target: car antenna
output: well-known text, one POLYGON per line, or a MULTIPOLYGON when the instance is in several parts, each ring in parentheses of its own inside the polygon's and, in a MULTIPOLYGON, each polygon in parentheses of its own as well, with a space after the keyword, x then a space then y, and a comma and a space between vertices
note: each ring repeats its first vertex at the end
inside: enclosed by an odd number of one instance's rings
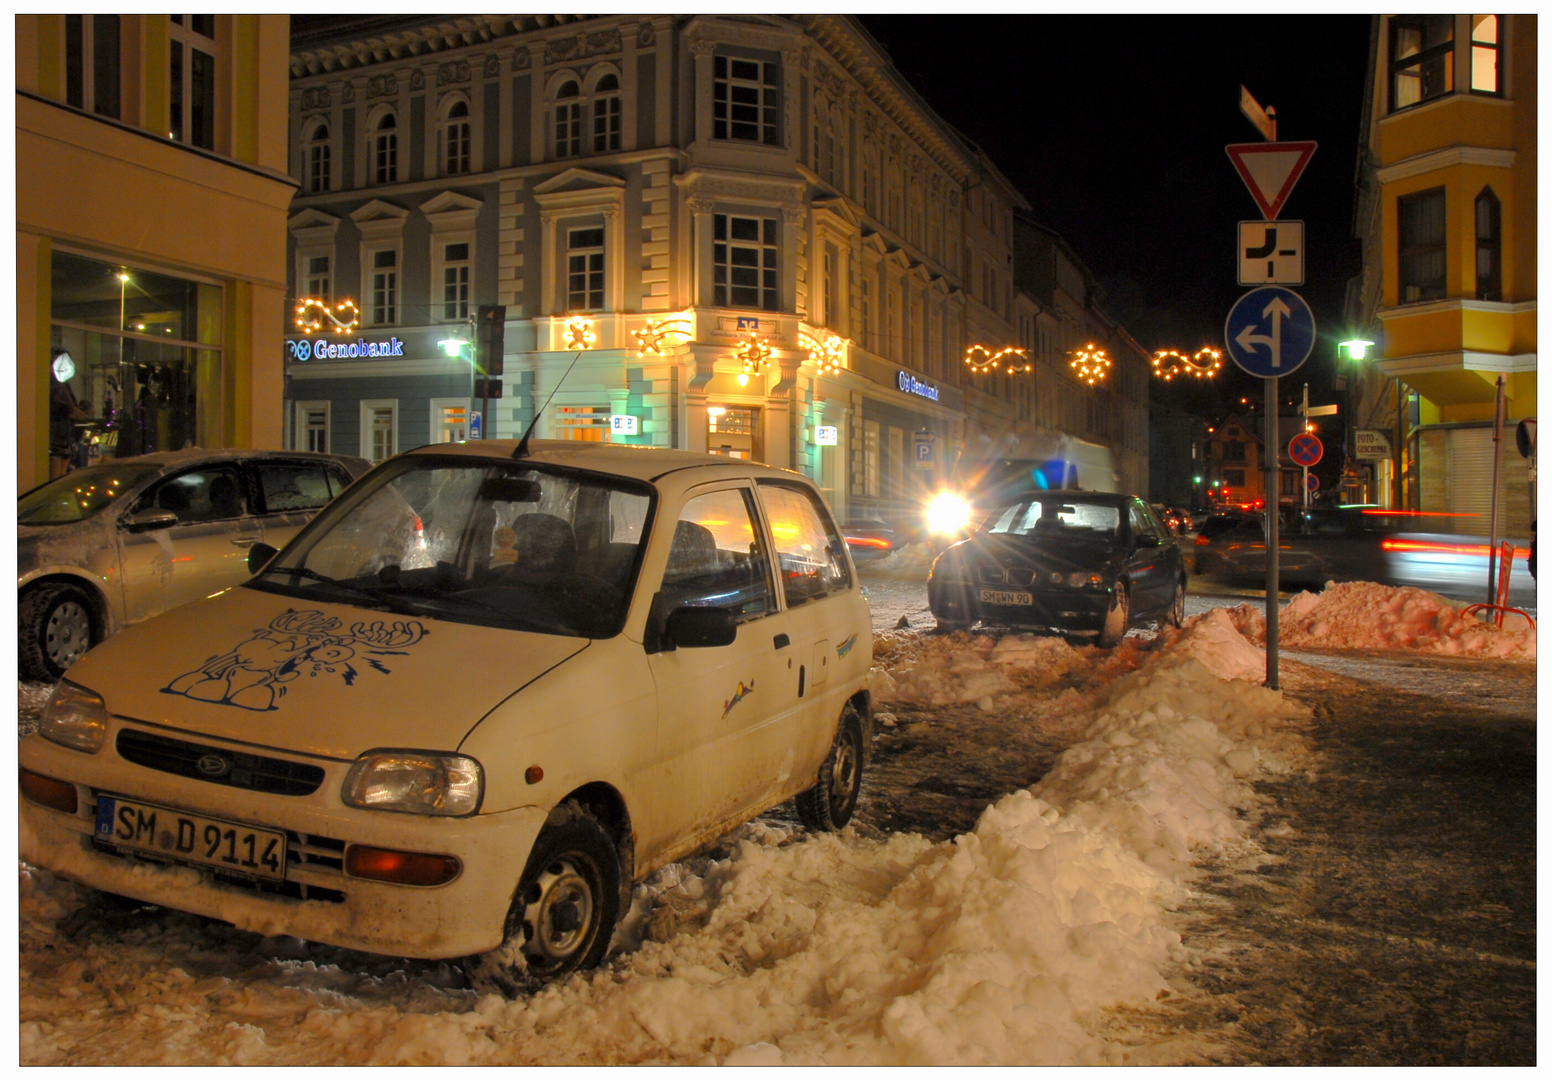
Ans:
POLYGON ((528 449, 531 436, 539 418, 569 374, 580 357, 581 350, 578 350, 570 364, 543 405, 539 407, 511 457, 515 460, 527 457, 529 453, 528 449))

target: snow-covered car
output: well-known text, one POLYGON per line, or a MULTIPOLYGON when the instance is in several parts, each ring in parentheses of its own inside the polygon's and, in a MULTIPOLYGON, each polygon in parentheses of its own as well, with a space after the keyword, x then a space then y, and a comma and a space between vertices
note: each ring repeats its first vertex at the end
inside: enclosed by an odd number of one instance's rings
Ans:
POLYGON ((934 562, 928 580, 928 603, 941 631, 963 630, 978 622, 1054 631, 1066 635, 1095 637, 1101 645, 1115 645, 1135 623, 1163 617, 1176 627, 1183 621, 1187 580, 1179 546, 1146 504, 1134 496, 1075 490, 1029 492, 1000 505, 973 536, 946 549, 934 562))
POLYGON ((305 452, 188 449, 112 460, 75 470, 26 492, 18 498, 19 661, 22 678, 53 682, 87 650, 119 629, 246 579, 248 549, 258 542, 279 548, 337 494, 372 466, 366 459, 305 452))
POLYGON ((349 488, 277 555, 256 548, 252 580, 121 633, 82 658, 58 686, 21 751, 21 858, 101 890, 228 921, 242 928, 397 956, 466 959, 475 984, 510 990, 599 961, 635 882, 787 799, 809 828, 841 828, 854 812, 873 731, 867 680, 872 656, 870 616, 842 537, 817 488, 790 471, 689 452, 600 444, 524 440, 424 447, 395 457, 349 488))

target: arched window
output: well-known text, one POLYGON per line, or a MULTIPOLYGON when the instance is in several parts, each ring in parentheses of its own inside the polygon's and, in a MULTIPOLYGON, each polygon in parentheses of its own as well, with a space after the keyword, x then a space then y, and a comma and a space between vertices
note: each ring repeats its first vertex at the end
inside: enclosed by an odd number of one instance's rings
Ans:
POLYGON ((567 80, 557 90, 554 111, 554 155, 558 158, 581 156, 582 106, 580 86, 575 80, 567 80))
POLYGON ((371 157, 373 181, 377 184, 389 184, 397 182, 398 177, 397 173, 398 153, 396 116, 390 111, 384 113, 377 122, 372 137, 371 157))
POLYGON ((469 173, 471 166, 471 130, 468 104, 460 98, 454 100, 446 108, 439 132, 441 166, 443 175, 457 175, 469 173))
POLYGON ((1499 302, 1503 299, 1502 284, 1502 237, 1500 201, 1491 188, 1487 186, 1475 199, 1476 269, 1476 299, 1499 302))
POLYGON ((593 139, 592 152, 599 153, 618 151, 621 146, 621 97, 618 77, 611 72, 600 77, 594 89, 591 103, 592 115, 593 139))
POLYGON ((321 193, 329 190, 331 183, 331 149, 329 141, 329 129, 327 123, 318 123, 313 129, 305 147, 304 176, 305 190, 309 193, 321 193))

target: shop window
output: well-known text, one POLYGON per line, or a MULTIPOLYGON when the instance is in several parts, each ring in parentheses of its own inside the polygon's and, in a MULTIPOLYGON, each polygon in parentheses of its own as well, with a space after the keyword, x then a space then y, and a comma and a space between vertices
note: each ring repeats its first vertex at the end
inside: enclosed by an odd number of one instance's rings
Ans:
POLYGON ((306 151, 304 184, 309 193, 326 193, 331 187, 331 159, 330 132, 327 123, 319 122, 314 127, 306 143, 306 151))
POLYGON ((120 15, 65 15, 65 32, 66 100, 69 105, 115 119, 121 118, 120 15))
POLYGON ((781 146, 780 128, 781 96, 779 62, 718 55, 713 59, 713 138, 721 140, 748 141, 771 146, 781 146))
POLYGON ((1390 64, 1391 112, 1443 96, 1454 90, 1454 15, 1428 15, 1396 16, 1390 20, 1390 64))
POLYGON ((714 303, 718 306, 745 307, 771 311, 781 310, 779 295, 777 223, 772 219, 716 214, 713 218, 714 303))
POLYGON ((446 107, 439 127, 440 157, 442 175, 446 176, 466 174, 471 171, 471 129, 468 104, 460 98, 454 98, 446 107))
POLYGON ((761 461, 763 457, 760 410, 752 407, 720 405, 708 406, 707 448, 709 453, 746 460, 761 461))
POLYGON ((593 136, 593 153, 617 152, 621 146, 621 97, 618 77, 612 73, 605 73, 596 83, 591 101, 593 136))
POLYGON ((214 149, 215 63, 217 45, 215 38, 215 17, 211 15, 171 15, 169 28, 170 48, 169 77, 169 139, 205 149, 214 149))
POLYGON ((1471 90, 1475 93, 1502 95, 1501 70, 1501 32, 1502 20, 1500 16, 1475 14, 1471 16, 1472 22, 1471 45, 1471 90))
POLYGON ((1498 198, 1491 188, 1484 188, 1475 201, 1476 265, 1476 298, 1480 300, 1502 301, 1502 278, 1501 273, 1502 251, 1501 207, 1498 198))
POLYGON ((610 408, 595 406, 568 406, 557 409, 554 429, 556 438, 574 441, 609 442, 610 424, 610 408))
POLYGON ((1400 303, 1408 303, 1443 298, 1446 290, 1445 193, 1443 187, 1398 198, 1399 276, 1400 303))

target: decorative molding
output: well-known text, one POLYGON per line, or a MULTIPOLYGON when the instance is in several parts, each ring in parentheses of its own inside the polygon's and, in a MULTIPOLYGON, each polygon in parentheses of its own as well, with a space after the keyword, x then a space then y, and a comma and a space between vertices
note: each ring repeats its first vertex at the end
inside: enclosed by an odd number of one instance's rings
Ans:
POLYGON ((530 51, 526 48, 519 48, 514 50, 513 63, 514 70, 526 70, 530 68, 531 64, 531 56, 530 51))
POLYGON ((687 197, 685 204, 692 214, 712 214, 717 206, 714 200, 696 196, 687 197))
POLYGON ((651 26, 644 25, 639 28, 637 35, 637 39, 638 45, 645 47, 653 45, 656 39, 655 34, 651 26))
POLYGON ((1470 146, 1453 146, 1413 156, 1377 169, 1375 174, 1381 185, 1453 167, 1464 166, 1488 167, 1508 170, 1513 168, 1517 157, 1516 151, 1470 146))
POLYGON ((420 68, 416 68, 411 71, 410 78, 410 87, 411 91, 419 91, 424 89, 425 85, 425 74, 420 68))
POLYGON ((325 110, 330 107, 332 94, 330 87, 326 86, 303 88, 301 95, 301 106, 304 111, 325 110))
POLYGON ((545 43, 544 62, 548 64, 565 63, 594 56, 618 53, 624 50, 620 28, 615 27, 607 30, 580 33, 575 36, 553 39, 545 43))
POLYGON ((486 57, 484 75, 485 79, 493 79, 499 77, 499 57, 493 53, 486 57))
POLYGON ((390 73, 370 77, 366 82, 365 97, 368 102, 381 97, 398 95, 398 84, 396 74, 390 73))
POLYGON ((471 80, 471 66, 468 60, 461 60, 440 64, 437 69, 436 82, 438 87, 466 83, 471 80))

